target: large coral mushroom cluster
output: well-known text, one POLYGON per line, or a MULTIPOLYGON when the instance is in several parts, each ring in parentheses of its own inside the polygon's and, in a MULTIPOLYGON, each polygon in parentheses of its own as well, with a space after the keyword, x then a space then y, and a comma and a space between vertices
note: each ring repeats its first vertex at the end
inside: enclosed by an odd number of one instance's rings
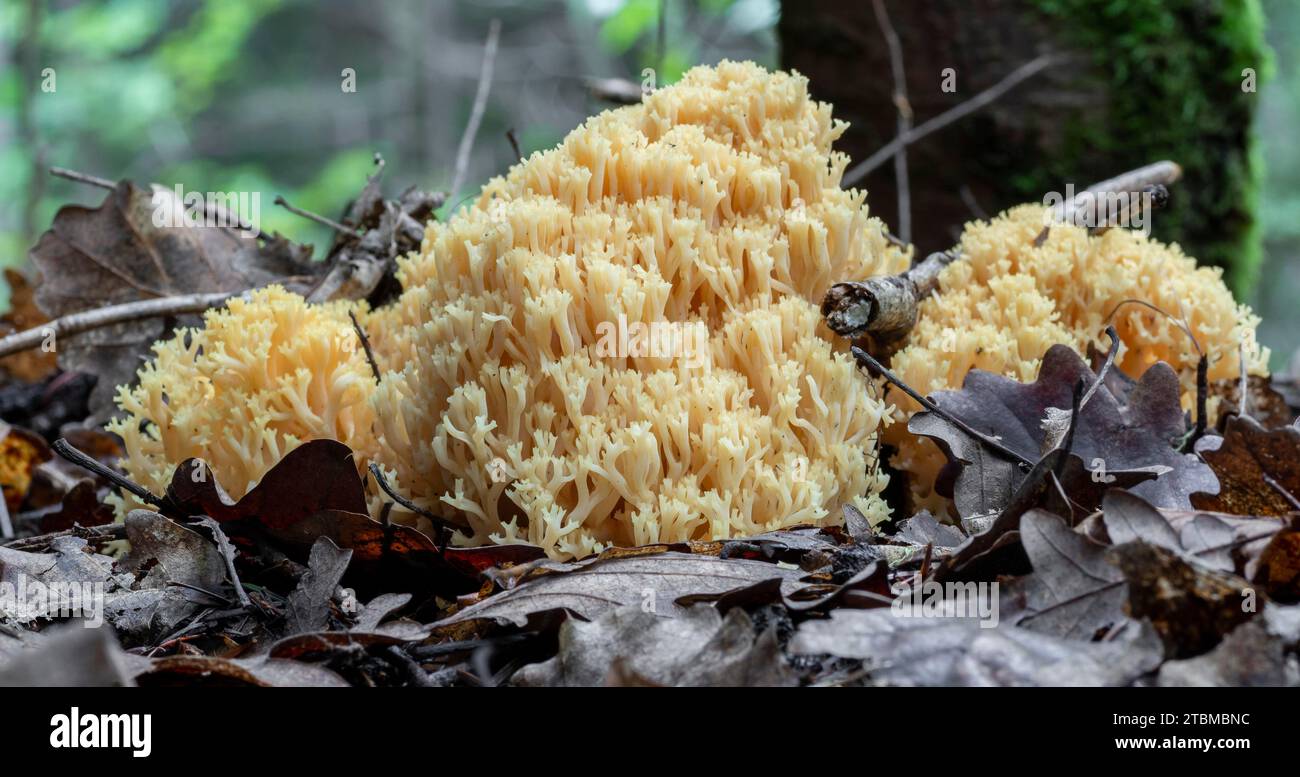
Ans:
POLYGON ((606 546, 741 536, 790 525, 839 521, 838 506, 851 502, 871 517, 885 515, 872 449, 886 406, 869 395, 850 359, 822 336, 815 302, 833 281, 905 270, 909 256, 888 244, 879 221, 869 218, 863 194, 838 187, 847 158, 830 150, 845 125, 832 119, 829 106, 809 100, 805 78, 726 62, 690 71, 679 84, 650 93, 642 104, 603 113, 572 132, 558 148, 536 154, 487 186, 477 203, 445 224, 432 225, 421 254, 404 262, 399 275, 406 290, 396 306, 369 319, 386 372, 376 396, 383 463, 417 504, 462 520, 466 544, 531 542, 557 557, 583 556, 606 546), (657 349, 636 338, 639 325, 678 327, 677 349, 657 349))
MULTIPOLYGON (((157 494, 165 493, 177 464, 190 457, 201 458, 232 498, 242 497, 285 454, 307 440, 322 438, 340 439, 358 452, 358 463, 377 452, 373 431, 374 408, 369 401, 376 382, 357 341, 348 314, 348 302, 313 305, 275 285, 229 301, 227 308, 207 311, 202 328, 180 329, 173 338, 154 344, 154 359, 141 368, 135 387, 119 387, 116 402, 125 413, 107 426, 123 438, 127 455, 120 465, 133 480, 157 494)), ((111 497, 121 513, 140 505, 127 495, 111 497)))
MULTIPOLYGON (((1217 268, 1200 268, 1176 246, 1167 246, 1132 230, 1112 229, 1094 237, 1075 225, 1052 224, 1043 240, 1044 208, 1025 204, 995 219, 968 224, 960 244, 962 259, 944 268, 937 293, 921 305, 919 319, 905 347, 893 356, 892 369, 904 381, 923 394, 960 387, 967 372, 974 367, 1030 382, 1036 377, 1041 357, 1053 343, 1065 343, 1085 354, 1090 344, 1104 351, 1110 346, 1104 328, 1113 323, 1122 342, 1116 366, 1135 377, 1158 360, 1168 362, 1183 380, 1183 405, 1189 409, 1194 403, 1198 343, 1208 357, 1210 380, 1236 378, 1240 371, 1239 352, 1244 354, 1248 373, 1266 375, 1268 352, 1255 341, 1256 316, 1234 301, 1217 268), (1185 323, 1197 340, 1195 345, 1180 324, 1185 323)), ((889 429, 885 439, 899 449, 891 464, 910 473, 911 492, 918 505, 938 510, 945 503, 930 490, 945 459, 931 441, 908 434, 902 422, 889 429)), ((889 394, 901 422, 921 408, 900 391, 889 394)))

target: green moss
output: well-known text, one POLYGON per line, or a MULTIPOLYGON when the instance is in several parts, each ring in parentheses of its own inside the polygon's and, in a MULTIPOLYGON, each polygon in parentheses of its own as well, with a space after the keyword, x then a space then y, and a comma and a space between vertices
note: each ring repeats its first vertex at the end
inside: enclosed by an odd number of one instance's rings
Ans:
POLYGON ((1262 81, 1273 67, 1263 33, 1263 16, 1258 0, 1029 0, 1031 6, 1047 16, 1068 42, 1093 55, 1096 72, 1107 81, 1109 104, 1103 115, 1081 113, 1067 126, 1062 153, 1043 162, 1038 180, 1026 181, 1025 197, 1079 179, 1082 170, 1101 177, 1160 159, 1172 159, 1184 167, 1184 179, 1175 189, 1170 209, 1154 218, 1155 236, 1178 243, 1204 263, 1224 267, 1227 281, 1239 297, 1245 297, 1255 281, 1261 259, 1260 234, 1257 213, 1262 167, 1252 132, 1257 93, 1243 92, 1243 70, 1250 67, 1262 81), (1104 159, 1108 170, 1096 171, 1096 159, 1104 159))

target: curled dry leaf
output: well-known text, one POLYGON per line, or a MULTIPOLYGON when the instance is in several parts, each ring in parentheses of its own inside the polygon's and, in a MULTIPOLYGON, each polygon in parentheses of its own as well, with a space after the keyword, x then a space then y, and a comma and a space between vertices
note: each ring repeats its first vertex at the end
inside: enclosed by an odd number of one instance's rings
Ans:
POLYGON ((44 440, 28 431, 0 422, 0 485, 9 515, 15 514, 24 501, 32 485, 34 471, 38 465, 52 458, 52 453, 44 440))
POLYGON ((199 459, 188 459, 177 467, 167 493, 167 500, 182 514, 206 515, 219 522, 254 518, 270 529, 288 528, 323 510, 336 510, 364 514, 368 511, 363 482, 357 473, 352 451, 344 444, 334 440, 320 439, 306 442, 289 452, 246 494, 237 502, 232 501, 218 483, 212 471, 199 459))
POLYGON ((297 587, 289 596, 286 617, 285 634, 291 635, 323 630, 328 625, 332 600, 351 559, 351 551, 341 549, 326 537, 320 537, 312 547, 306 573, 301 578, 297 587))

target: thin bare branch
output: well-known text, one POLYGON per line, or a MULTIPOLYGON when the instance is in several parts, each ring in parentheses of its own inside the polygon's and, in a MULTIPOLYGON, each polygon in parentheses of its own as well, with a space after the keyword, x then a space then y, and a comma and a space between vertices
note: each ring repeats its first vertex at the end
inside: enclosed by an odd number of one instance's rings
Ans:
POLYGON ((854 186, 895 154, 899 147, 910 145, 966 116, 978 111, 1000 98, 1022 82, 1061 60, 1050 55, 1044 55, 1031 61, 1011 72, 998 83, 939 115, 913 128, 904 135, 898 137, 846 172, 841 185, 847 187, 854 186))
POLYGON ((358 320, 354 312, 350 310, 348 314, 354 327, 354 330, 358 338, 371 369, 372 373, 377 381, 383 376, 377 364, 369 338, 358 320))
POLYGON ((64 438, 60 438, 51 444, 51 449, 62 458, 104 478, 116 486, 134 495, 141 500, 158 508, 163 512, 170 515, 171 511, 169 505, 163 498, 156 495, 73 446, 64 438))
POLYGON ((7 541, 13 539, 15 535, 13 524, 7 506, 7 502, 4 498, 0 497, 0 539, 7 541))
POLYGON ((87 184, 108 190, 112 190, 116 188, 116 184, 112 181, 87 174, 59 167, 51 167, 48 172, 54 176, 81 183, 87 184))
POLYGON ((359 229, 353 228, 312 212, 291 205, 283 196, 277 195, 273 202, 278 206, 282 207, 292 213, 299 216, 328 227, 338 232, 360 238, 363 234, 359 229))
POLYGON ((851 346, 851 353, 861 366, 867 367, 869 371, 880 375, 920 404, 926 410, 946 420, 967 435, 1011 461, 1016 462, 1027 469, 1035 464, 1004 445, 996 439, 977 431, 960 418, 943 409, 908 385, 863 349, 857 346, 851 346))
POLYGON ((490 91, 500 32, 500 21, 494 18, 490 24, 475 97, 470 116, 460 141, 455 162, 453 181, 448 194, 448 201, 454 201, 465 179, 473 146, 486 106, 490 91))
POLYGON ((209 308, 219 305, 238 293, 218 292, 219 293, 193 294, 136 301, 67 315, 30 329, 0 338, 0 357, 37 347, 48 341, 57 345, 57 338, 76 334, 117 324, 144 319, 201 312, 209 308))
MULTIPOLYGON (((874 12, 887 46, 893 80, 893 99, 897 112, 897 137, 905 137, 912 128, 913 112, 907 95, 906 78, 902 45, 888 13, 883 0, 873 0, 874 12)), ((904 242, 911 242, 910 184, 907 159, 906 144, 900 144, 893 154, 898 212, 897 225, 899 236, 904 242)))
MULTIPOLYGON (((832 285, 823 299, 821 309, 829 327, 838 335, 850 337, 871 333, 879 343, 895 339, 909 332, 916 322, 919 303, 936 290, 940 270, 961 257, 955 249, 931 255, 900 275, 871 277, 863 281, 845 281, 832 285)), ((1146 167, 1090 187, 1087 191, 1095 194, 1107 191, 1109 186, 1128 186, 1157 174, 1166 175, 1171 171, 1163 163, 1146 167)), ((1106 318, 1107 324, 1122 304, 1141 304, 1177 320, 1150 304, 1139 300, 1123 300, 1106 318)), ((1180 325, 1201 352, 1200 347, 1184 321, 1180 325)), ((1050 232, 1050 227, 1046 227, 1035 242, 1040 245, 1050 232)))
POLYGON ((1129 171, 1110 179, 1095 184, 1054 208, 1052 215, 1056 221, 1094 228, 1094 231, 1103 231, 1113 222, 1124 223, 1133 219, 1137 215, 1128 212, 1135 200, 1140 206, 1149 198, 1152 209, 1163 207, 1168 201, 1168 188, 1181 178, 1182 170, 1179 165, 1171 161, 1164 160, 1129 171), (1099 208, 1108 208, 1118 198, 1119 212, 1106 215, 1114 217, 1105 224, 1094 223, 1101 220, 1095 218, 1099 208))

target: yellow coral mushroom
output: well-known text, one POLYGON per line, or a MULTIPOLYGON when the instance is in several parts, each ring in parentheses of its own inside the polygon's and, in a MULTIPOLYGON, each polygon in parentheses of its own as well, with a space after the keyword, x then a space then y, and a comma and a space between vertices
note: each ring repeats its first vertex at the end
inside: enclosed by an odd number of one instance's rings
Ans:
MULTIPOLYGON (((892 369, 902 380, 923 394, 960 387, 969 369, 976 368, 1031 382, 1037 374, 1040 360, 1050 345, 1063 342, 1084 353, 1090 344, 1104 350, 1110 345, 1104 331, 1108 323, 1115 325, 1122 342, 1116 365, 1134 377, 1158 360, 1168 362, 1183 377, 1183 406, 1190 408, 1195 399, 1196 347, 1174 319, 1184 320, 1208 357, 1210 380, 1236 377, 1240 372, 1239 353, 1244 351, 1248 373, 1266 375, 1268 352, 1255 341, 1256 316, 1234 301, 1217 268, 1200 268, 1175 245, 1169 247, 1132 230, 1113 229, 1095 237, 1075 226, 1055 222, 1040 245, 1035 245, 1046 223, 1043 207, 1025 204, 991 221, 968 224, 960 243, 962 258, 942 270, 937 293, 921 304, 919 319, 904 348, 893 356, 892 369), (1123 304, 1134 299, 1169 313, 1164 316, 1144 305, 1123 304)), ((918 507, 941 508, 944 502, 930 490, 945 459, 931 441, 907 434, 905 421, 920 407, 900 391, 890 391, 900 423, 888 429, 885 440, 899 449, 891 464, 911 474, 911 491, 918 507)))
POLYGON ((848 159, 830 148, 846 125, 832 119, 830 106, 809 100, 805 78, 726 61, 715 68, 696 68, 635 106, 604 112, 571 133, 559 147, 534 155, 485 187, 477 202, 445 223, 430 225, 421 254, 402 261, 399 276, 406 290, 394 306, 371 315, 368 326, 386 373, 374 398, 381 436, 379 460, 417 504, 459 520, 464 544, 529 542, 560 558, 584 556, 608 546, 743 536, 790 525, 838 523, 845 502, 878 519, 886 515, 873 449, 886 409, 839 346, 833 347, 814 304, 834 281, 902 271, 909 254, 889 244, 879 221, 869 217, 863 194, 839 186, 848 159))
MULTIPOLYGON (((164 493, 177 463, 192 457, 202 458, 231 497, 240 498, 287 452, 310 439, 332 438, 349 445, 361 459, 375 454, 374 411, 369 399, 376 383, 348 317, 349 302, 309 305, 302 298, 275 285, 229 301, 227 307, 206 312, 203 327, 179 330, 172 339, 154 344, 154 358, 141 369, 136 387, 119 387, 116 400, 123 413, 107 427, 124 439, 127 456, 121 463, 128 476, 155 493, 164 493)), ((140 505, 127 495, 111 497, 121 513, 140 505)))

